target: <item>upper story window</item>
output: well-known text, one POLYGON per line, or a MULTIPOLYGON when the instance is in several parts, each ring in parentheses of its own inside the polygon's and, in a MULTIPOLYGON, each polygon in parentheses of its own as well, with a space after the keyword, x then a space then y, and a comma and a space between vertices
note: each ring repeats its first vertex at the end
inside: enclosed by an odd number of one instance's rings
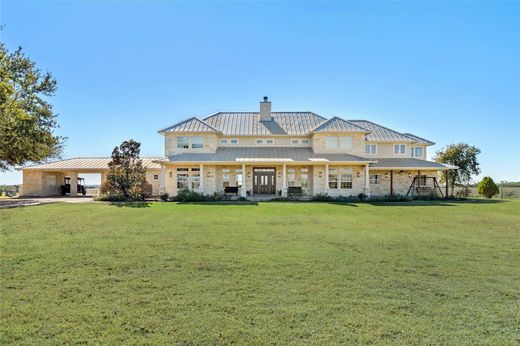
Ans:
POLYGON ((291 139, 291 144, 299 144, 300 143, 299 139, 291 139))
POLYGON ((189 141, 188 137, 177 137, 177 148, 189 149, 189 141))
POLYGON ((338 137, 334 136, 329 136, 325 138, 325 145, 327 149, 351 149, 352 147, 352 137, 348 136, 342 136, 338 137))
POLYGON ((191 137, 191 148, 196 149, 203 148, 204 146, 204 138, 202 137, 191 137))
POLYGON ((309 140, 307 139, 302 139, 301 142, 303 144, 309 144, 309 140))
POLYGON ((259 145, 268 144, 274 144, 274 139, 256 139, 256 144, 261 144, 259 145))
POLYGON ((423 157, 423 147, 417 146, 411 148, 411 156, 414 157, 423 157))
POLYGON ((190 147, 194 149, 203 148, 204 146, 204 138, 202 137, 177 137, 177 148, 185 149, 189 149, 190 147))
POLYGON ((394 144, 394 154, 397 155, 405 155, 406 153, 406 145, 404 144, 394 144))
POLYGON ((377 153, 377 145, 375 144, 366 144, 365 147, 365 154, 372 155, 376 155, 377 153))
POLYGON ((220 142, 220 144, 238 144, 238 139, 221 139, 220 142))

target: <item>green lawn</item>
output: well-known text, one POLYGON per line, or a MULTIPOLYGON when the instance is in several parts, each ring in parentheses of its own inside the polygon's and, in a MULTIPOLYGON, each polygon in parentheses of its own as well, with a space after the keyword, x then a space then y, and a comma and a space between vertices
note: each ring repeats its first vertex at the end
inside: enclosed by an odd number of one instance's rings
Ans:
POLYGON ((0 210, 1 249, 0 344, 60 344, 65 343, 128 344, 345 344, 516 344, 520 343, 520 201, 481 202, 427 202, 379 204, 280 203, 200 205, 160 203, 137 207, 98 204, 59 204, 0 210))

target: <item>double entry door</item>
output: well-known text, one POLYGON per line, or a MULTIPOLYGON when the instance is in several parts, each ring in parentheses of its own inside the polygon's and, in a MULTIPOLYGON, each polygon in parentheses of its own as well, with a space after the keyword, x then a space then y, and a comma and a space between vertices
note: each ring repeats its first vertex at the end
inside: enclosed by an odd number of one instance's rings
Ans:
POLYGON ((276 168, 253 168, 253 194, 258 195, 272 195, 276 194, 276 168))

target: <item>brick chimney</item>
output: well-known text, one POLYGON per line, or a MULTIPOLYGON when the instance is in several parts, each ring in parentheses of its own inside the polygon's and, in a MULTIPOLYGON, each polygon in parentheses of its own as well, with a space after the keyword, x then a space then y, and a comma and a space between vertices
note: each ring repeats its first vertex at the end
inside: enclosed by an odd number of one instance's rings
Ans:
POLYGON ((263 101, 264 102, 260 102, 260 121, 272 121, 271 110, 271 102, 269 101, 267 96, 264 96, 263 101))

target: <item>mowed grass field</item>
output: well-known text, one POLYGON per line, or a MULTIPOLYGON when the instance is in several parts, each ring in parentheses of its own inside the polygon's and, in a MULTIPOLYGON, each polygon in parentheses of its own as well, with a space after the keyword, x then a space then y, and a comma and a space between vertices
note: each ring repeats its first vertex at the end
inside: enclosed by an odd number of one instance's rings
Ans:
POLYGON ((375 204, 283 203, 237 204, 185 204, 163 203, 129 206, 98 204, 57 204, 0 210, 1 250, 0 344, 221 344, 461 344, 516 345, 520 342, 520 201, 427 202, 375 204))

